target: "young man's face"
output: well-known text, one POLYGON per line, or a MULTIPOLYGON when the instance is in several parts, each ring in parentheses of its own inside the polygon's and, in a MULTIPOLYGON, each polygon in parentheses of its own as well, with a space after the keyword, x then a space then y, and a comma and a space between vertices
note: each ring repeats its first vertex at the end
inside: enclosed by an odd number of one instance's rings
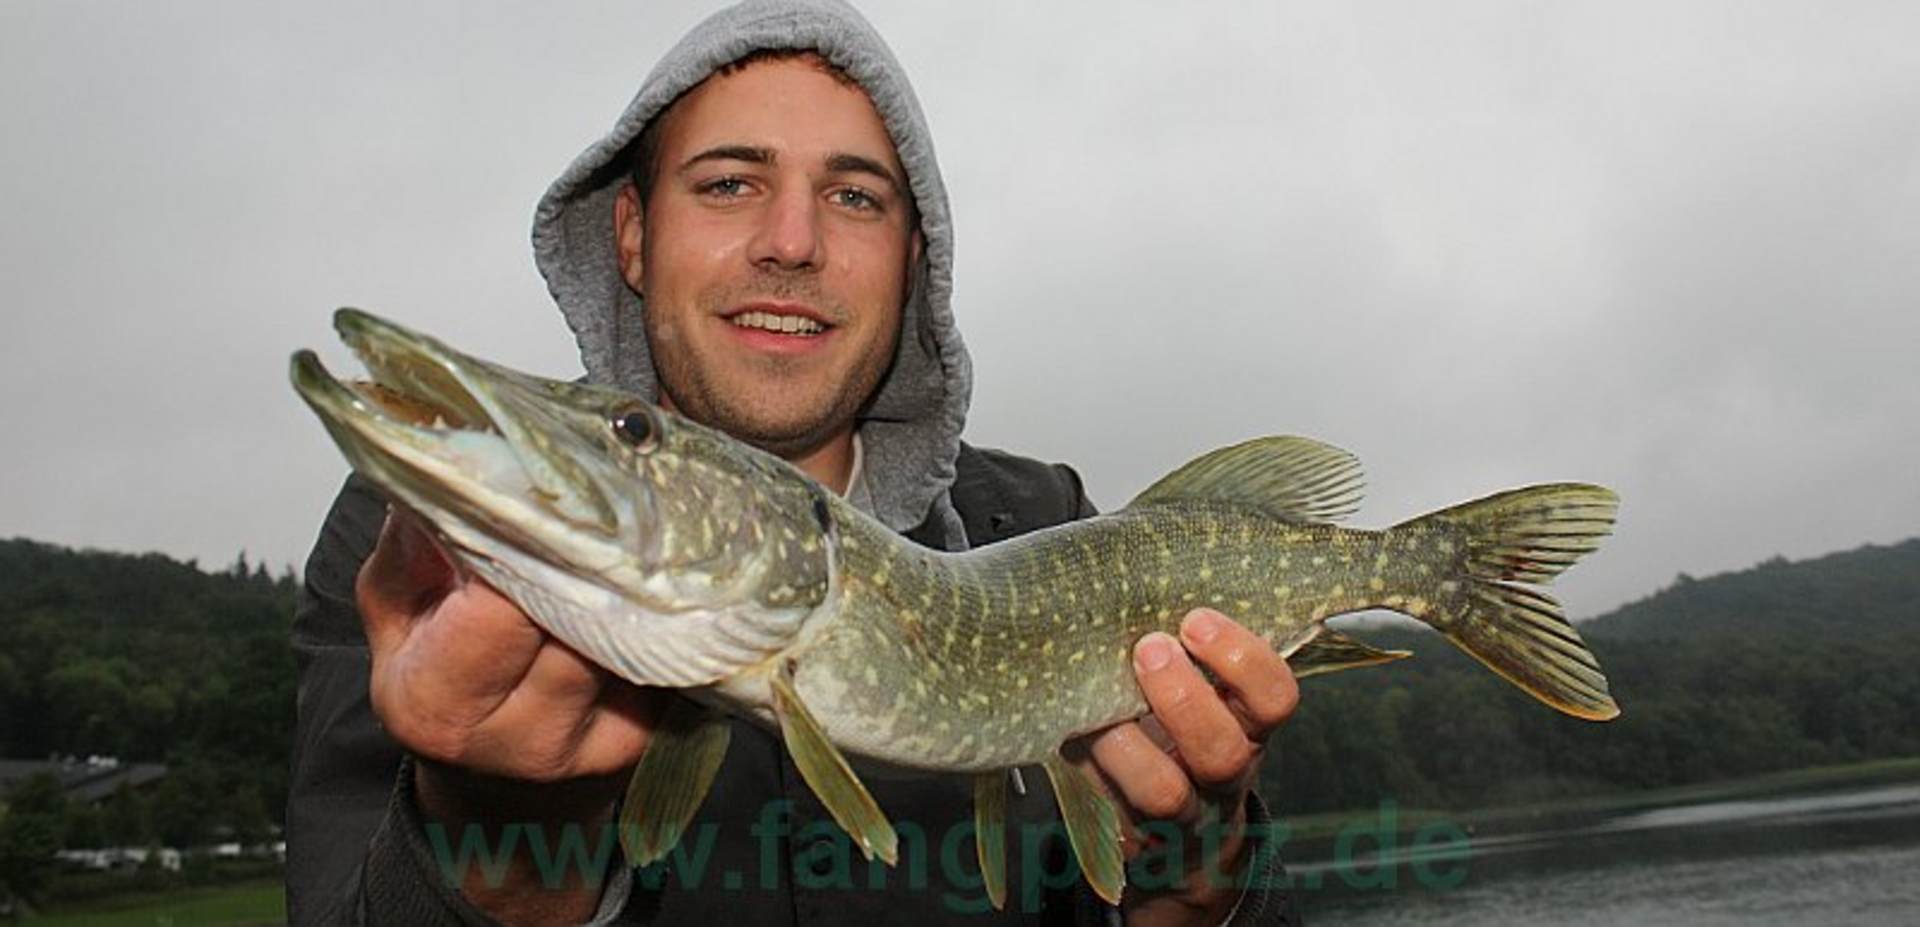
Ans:
POLYGON ((813 59, 756 62, 731 75, 717 74, 677 101, 662 123, 654 184, 641 216, 629 188, 616 215, 624 276, 646 299, 646 328, 663 400, 685 414, 780 454, 806 452, 846 429, 889 366, 920 241, 905 177, 882 121, 864 93, 819 70, 813 59))

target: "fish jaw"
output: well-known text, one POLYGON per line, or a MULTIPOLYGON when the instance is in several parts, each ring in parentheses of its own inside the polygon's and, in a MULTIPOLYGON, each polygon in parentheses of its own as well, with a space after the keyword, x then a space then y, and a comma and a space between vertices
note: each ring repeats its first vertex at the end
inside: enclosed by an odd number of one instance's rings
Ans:
POLYGON ((831 545, 810 501, 820 489, 787 465, 619 391, 531 376, 464 355, 435 340, 356 310, 341 310, 335 328, 367 367, 371 381, 350 386, 333 378, 310 351, 294 355, 291 379, 354 467, 399 503, 420 512, 452 555, 511 599, 538 624, 584 654, 638 685, 703 686, 766 659, 786 647, 827 592, 831 545))

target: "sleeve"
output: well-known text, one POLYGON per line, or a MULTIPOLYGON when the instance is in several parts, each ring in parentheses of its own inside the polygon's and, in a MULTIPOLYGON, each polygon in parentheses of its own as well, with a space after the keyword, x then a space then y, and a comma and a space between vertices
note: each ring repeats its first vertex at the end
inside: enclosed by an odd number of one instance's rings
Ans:
POLYGON ((1226 927, 1300 927, 1303 921, 1289 888, 1289 878, 1281 858, 1284 831, 1276 826, 1257 791, 1250 794, 1247 812, 1247 828, 1251 851, 1243 894, 1226 922, 1226 927))
MULTIPOLYGON (((354 580, 377 538, 386 510, 385 502, 368 482, 350 476, 327 516, 306 567, 291 636, 299 674, 287 817, 286 890, 290 925, 344 924, 469 925, 493 923, 450 888, 427 840, 411 790, 412 767, 373 715, 368 694, 370 661, 361 620, 354 603, 354 580)), ((593 925, 612 922, 632 888, 626 867, 616 867, 593 925)))
POLYGON ((354 577, 376 540, 386 506, 369 484, 352 476, 334 502, 307 563, 291 634, 298 672, 295 731, 287 808, 287 859, 286 884, 290 924, 359 923, 361 874, 372 836, 385 816, 402 754, 378 724, 368 701, 369 656, 353 596, 354 577))

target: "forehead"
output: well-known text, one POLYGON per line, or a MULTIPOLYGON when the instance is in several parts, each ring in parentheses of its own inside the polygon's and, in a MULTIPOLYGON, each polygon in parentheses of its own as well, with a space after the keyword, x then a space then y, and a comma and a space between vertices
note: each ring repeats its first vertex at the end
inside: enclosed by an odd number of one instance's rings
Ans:
POLYGON ((677 100, 662 118, 661 152, 666 170, 673 170, 686 156, 720 145, 745 145, 764 148, 811 163, 833 154, 857 154, 900 169, 898 158, 882 119, 864 90, 823 70, 816 58, 798 57, 755 62, 735 71, 715 73, 677 100))

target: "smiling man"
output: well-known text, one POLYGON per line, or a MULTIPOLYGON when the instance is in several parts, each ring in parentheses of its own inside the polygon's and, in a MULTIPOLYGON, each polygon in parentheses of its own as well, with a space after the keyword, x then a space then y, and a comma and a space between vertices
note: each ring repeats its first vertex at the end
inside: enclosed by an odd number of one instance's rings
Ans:
POLYGON ((699 421, 715 423, 744 440, 794 460, 832 487, 843 490, 857 411, 876 389, 894 356, 910 279, 923 249, 911 192, 882 122, 859 87, 818 58, 732 65, 681 97, 641 139, 632 184, 620 189, 613 209, 622 278, 646 302, 645 329, 658 376, 660 401, 699 421), (671 231, 648 236, 648 227, 671 231))
MULTIPOLYGON (((1297 695, 1286 665, 1257 637, 1210 611, 1187 617, 1179 638, 1151 634, 1135 647, 1135 672, 1155 714, 1069 745, 1127 812, 1130 854, 1148 853, 1116 911, 1081 886, 1047 794, 1023 789, 1010 801, 1009 905, 990 910, 972 864, 970 792, 958 778, 876 778, 872 792, 903 833, 902 865, 892 870, 859 859, 768 732, 736 722, 725 765, 670 865, 633 874, 618 864, 609 829, 627 772, 650 743, 667 694, 622 684, 542 632, 496 592, 452 569, 424 530, 356 479, 340 494, 310 561, 294 636, 302 673, 288 833, 289 914, 296 923, 1031 923, 1232 924, 1293 922, 1275 865, 1246 834, 1265 815, 1252 793, 1262 741, 1290 715, 1297 695)), ((537 262, 579 343, 589 379, 633 390, 784 457, 881 520, 927 546, 961 550, 1092 513, 1073 471, 962 443, 972 368, 951 314, 952 225, 928 133, 903 72, 865 20, 838 2, 748 2, 705 21, 660 63, 610 133, 573 163, 539 204, 534 235, 537 262)))

